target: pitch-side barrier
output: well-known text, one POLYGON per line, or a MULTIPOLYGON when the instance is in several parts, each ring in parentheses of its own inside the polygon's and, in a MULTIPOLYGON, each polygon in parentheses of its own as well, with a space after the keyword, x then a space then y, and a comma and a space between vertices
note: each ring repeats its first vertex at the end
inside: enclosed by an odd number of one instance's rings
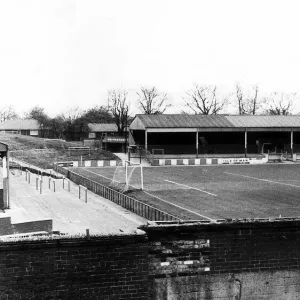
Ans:
POLYGON ((86 188, 94 193, 107 199, 142 217, 150 221, 180 221, 181 219, 175 216, 160 210, 152 206, 146 204, 138 200, 126 195, 111 188, 94 181, 83 176, 70 170, 67 170, 62 167, 58 165, 55 165, 55 171, 63 174, 73 182, 86 188))

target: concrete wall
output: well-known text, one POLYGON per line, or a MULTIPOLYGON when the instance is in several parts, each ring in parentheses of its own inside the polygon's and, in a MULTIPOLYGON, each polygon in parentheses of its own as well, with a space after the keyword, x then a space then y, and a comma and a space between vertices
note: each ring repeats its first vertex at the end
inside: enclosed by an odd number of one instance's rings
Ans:
POLYGON ((105 167, 110 166, 114 167, 118 165, 121 161, 113 160, 84 160, 80 161, 74 161, 62 162, 58 162, 56 165, 55 163, 54 170, 58 164, 58 166, 64 166, 71 167, 69 166, 78 167, 105 167))
POLYGON ((207 165, 226 164, 260 164, 265 163, 267 162, 267 158, 263 158, 259 159, 255 158, 246 158, 240 157, 242 158, 202 158, 180 159, 153 159, 152 164, 154 166, 176 165, 207 165))
POLYGON ((34 232, 42 231, 51 232, 53 229, 53 221, 51 220, 44 220, 27 222, 17 223, 12 224, 11 222, 11 218, 9 217, 3 217, 1 218, 0 219, 0 236, 7 235, 23 233, 27 233, 34 232))
POLYGON ((42 231, 51 232, 53 229, 53 223, 52 219, 48 220, 44 220, 27 222, 17 223, 12 224, 12 226, 14 233, 29 233, 33 232, 42 231))
POLYGON ((4 217, 0 218, 0 236, 3 235, 8 235, 13 234, 13 230, 11 222, 11 218, 9 217, 4 217))
POLYGON ((5 207, 4 198, 3 188, 0 188, 0 210, 4 210, 5 207))

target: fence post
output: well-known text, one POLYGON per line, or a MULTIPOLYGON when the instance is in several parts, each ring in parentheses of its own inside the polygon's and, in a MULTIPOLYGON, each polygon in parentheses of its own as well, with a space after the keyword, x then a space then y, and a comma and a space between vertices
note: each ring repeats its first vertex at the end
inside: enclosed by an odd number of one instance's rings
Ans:
POLYGON ((28 170, 26 168, 25 179, 27 182, 28 174, 28 170))
POLYGON ((53 182, 53 190, 55 193, 55 180, 51 181, 53 182))
POLYGON ((65 180, 65 177, 63 175, 63 190, 64 188, 65 183, 64 185, 65 180))
POLYGON ((85 188, 85 203, 87 203, 87 188, 85 188))
POLYGON ((42 187, 43 181, 44 180, 40 179, 40 194, 42 194, 42 187))
POLYGON ((48 184, 50 190, 51 188, 51 177, 49 175, 48 180, 48 184))
POLYGON ((70 180, 68 178, 68 190, 70 193, 70 180))
POLYGON ((80 198, 81 186, 79 184, 79 200, 80 198))
POLYGON ((141 189, 144 190, 143 176, 143 166, 141 165, 140 169, 141 167, 141 189))
POLYGON ((36 177, 36 190, 38 190, 38 183, 39 179, 40 178, 36 177))
POLYGON ((28 177, 28 182, 30 185, 30 172, 29 170, 28 177))

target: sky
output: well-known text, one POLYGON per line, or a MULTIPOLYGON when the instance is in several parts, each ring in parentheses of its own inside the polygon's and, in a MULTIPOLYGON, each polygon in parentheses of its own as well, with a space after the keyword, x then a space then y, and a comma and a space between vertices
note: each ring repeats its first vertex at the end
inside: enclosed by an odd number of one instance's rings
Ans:
MULTIPOLYGON (((148 0, 0 0, 0 108, 11 104, 21 116, 35 106, 43 107, 48 115, 53 117, 76 106, 83 110, 106 104, 108 89, 123 88, 128 90, 132 114, 138 113, 136 102, 137 98, 136 92, 143 86, 156 86, 159 91, 167 93, 172 106, 167 112, 178 113, 183 109, 183 99, 186 93, 194 84, 205 85, 216 85, 221 98, 233 92, 238 82, 246 91, 258 84, 261 96, 274 92, 300 92, 299 72, 300 68, 300 43, 299 34, 300 22, 298 1, 291 1, 197 0, 148 0)), ((300 103, 296 103, 296 109, 300 112, 300 103)))

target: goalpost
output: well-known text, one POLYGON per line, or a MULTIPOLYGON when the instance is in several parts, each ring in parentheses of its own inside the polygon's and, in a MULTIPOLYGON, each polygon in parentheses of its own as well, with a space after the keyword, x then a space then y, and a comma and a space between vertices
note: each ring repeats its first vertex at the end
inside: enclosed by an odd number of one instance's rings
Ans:
POLYGON ((119 189, 123 192, 125 191, 132 190, 144 190, 143 168, 142 164, 136 163, 131 162, 127 160, 123 160, 125 161, 120 162, 117 167, 114 173, 112 181, 110 185, 119 189))

